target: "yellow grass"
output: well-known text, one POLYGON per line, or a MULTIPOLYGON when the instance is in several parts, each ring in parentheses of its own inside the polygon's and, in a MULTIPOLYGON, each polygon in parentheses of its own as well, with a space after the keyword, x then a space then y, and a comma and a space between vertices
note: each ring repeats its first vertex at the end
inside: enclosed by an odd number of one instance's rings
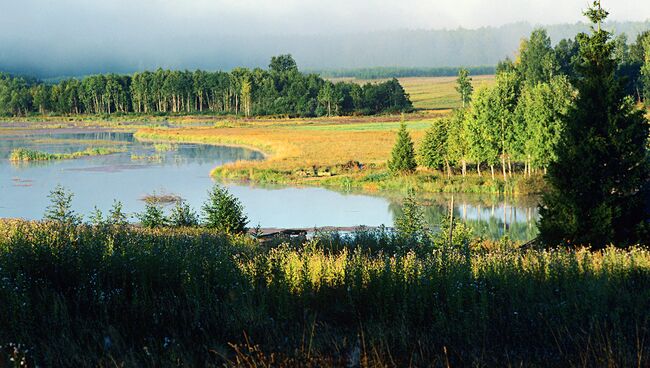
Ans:
MULTIPOLYGON (((225 169, 232 168, 243 169, 247 168, 266 169, 288 172, 314 167, 330 167, 344 164, 350 161, 358 161, 365 165, 383 165, 388 158, 396 137, 396 132, 399 126, 399 118, 394 117, 381 121, 356 118, 340 118, 324 120, 316 119, 311 121, 297 120, 264 121, 257 124, 248 124, 193 128, 163 129, 142 129, 137 132, 136 136, 142 139, 157 139, 214 144, 236 145, 258 149, 267 155, 267 159, 259 162, 239 162, 226 165, 225 169)), ((407 125, 415 140, 419 140, 423 135, 425 130, 436 117, 426 118, 419 116, 417 120, 408 120, 407 125)))
MULTIPOLYGON (((456 77, 424 77, 420 78, 401 78, 399 80, 405 90, 410 96, 411 101, 416 109, 450 109, 462 106, 460 96, 456 90, 456 77)), ((484 85, 492 85, 494 82, 494 76, 491 75, 487 76, 472 76, 474 89, 484 85)))
MULTIPOLYGON (((461 107, 462 104, 460 96, 456 90, 456 77, 409 77, 398 79, 400 83, 408 94, 415 108, 421 110, 446 110, 461 107)), ((494 75, 482 75, 478 76, 472 76, 473 81, 473 85, 475 89, 485 85, 489 86, 494 84, 495 80, 494 75)), ((341 81, 339 80, 352 81, 360 84, 371 83, 377 83, 385 80, 358 80, 347 78, 339 78, 332 81, 341 81)))

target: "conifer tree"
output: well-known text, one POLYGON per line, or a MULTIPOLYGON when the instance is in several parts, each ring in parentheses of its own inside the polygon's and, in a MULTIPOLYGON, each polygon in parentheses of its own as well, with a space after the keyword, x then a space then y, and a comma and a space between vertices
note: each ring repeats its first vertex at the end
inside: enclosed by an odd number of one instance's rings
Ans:
POLYGON ((406 124, 402 121, 396 142, 393 148, 391 158, 388 162, 389 171, 394 174, 406 174, 413 173, 417 167, 415 156, 414 145, 410 135, 406 129, 406 124))
POLYGON ((209 228, 213 228, 225 233, 232 234, 245 233, 248 222, 248 218, 244 214, 244 208, 240 201, 234 196, 228 192, 226 188, 216 184, 209 193, 208 201, 203 205, 203 209, 205 220, 205 226, 209 228))
POLYGON ((617 66, 611 34, 599 26, 608 14, 596 1, 586 14, 594 24, 591 35, 579 34, 580 53, 577 68, 579 77, 577 81, 578 96, 574 105, 569 111, 563 136, 557 148, 557 159, 549 165, 548 180, 551 189, 543 198, 540 213, 540 239, 548 245, 566 244, 589 245, 596 250, 611 244, 622 246, 636 243, 647 235, 648 213, 648 177, 649 173, 647 145, 648 133, 648 123, 642 111, 636 108, 631 98, 625 96, 622 83, 614 77, 617 66))

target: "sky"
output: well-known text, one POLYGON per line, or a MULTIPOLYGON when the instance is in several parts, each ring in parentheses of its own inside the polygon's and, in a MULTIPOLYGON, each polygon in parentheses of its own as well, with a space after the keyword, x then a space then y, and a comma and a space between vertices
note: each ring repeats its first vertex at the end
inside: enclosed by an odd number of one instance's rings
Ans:
MULTIPOLYGON (((573 23, 584 19, 580 12, 590 3, 586 0, 395 0, 109 0, 0 0, 0 27, 11 34, 27 33, 36 38, 50 35, 67 34, 83 30, 93 33, 109 28, 111 32, 133 34, 166 32, 203 32, 244 33, 267 32, 277 34, 306 33, 310 34, 362 32, 397 29, 479 28, 523 21, 538 24, 573 23)), ((610 11, 612 20, 645 20, 650 18, 650 0, 603 0, 603 6, 610 11)))
MULTIPOLYGON (((245 47, 269 48, 269 44, 256 45, 252 40, 273 37, 293 37, 357 35, 381 31, 405 30, 470 29, 521 22, 543 25, 583 21, 582 12, 590 3, 586 0, 307 0, 0 0, 0 67, 13 66, 46 68, 49 61, 53 63, 50 73, 58 73, 53 66, 93 63, 102 71, 110 69, 117 58, 129 58, 129 68, 184 65, 185 56, 202 57, 217 57, 196 51, 208 43, 211 48, 224 48, 223 55, 238 56, 229 60, 255 65, 269 56, 254 54, 245 47), (144 56, 135 58, 141 49, 144 56), (109 63, 102 68, 101 62, 109 63)), ((603 0, 603 6, 612 13, 610 20, 628 21, 644 21, 650 18, 650 0, 603 0)))

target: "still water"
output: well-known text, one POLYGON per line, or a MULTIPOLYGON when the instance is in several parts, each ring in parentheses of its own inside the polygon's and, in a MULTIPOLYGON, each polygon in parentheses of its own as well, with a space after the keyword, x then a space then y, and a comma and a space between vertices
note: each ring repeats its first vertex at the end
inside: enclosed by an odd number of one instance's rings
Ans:
MULTIPOLYGON (((115 200, 120 200, 128 214, 140 212, 144 207, 143 197, 152 194, 171 194, 184 198, 194 209, 199 210, 213 184, 208 172, 216 166, 240 160, 261 160, 264 156, 258 152, 242 148, 186 144, 157 147, 151 143, 136 141, 130 133, 103 132, 81 133, 51 133, 0 137, 0 217, 41 218, 49 202, 47 195, 59 183, 74 193, 73 207, 79 213, 87 216, 95 206, 106 213, 115 200), (76 159, 44 162, 12 163, 8 158, 12 149, 21 147, 56 153, 80 151, 90 147, 107 147, 122 148, 125 152, 102 156, 95 156, 76 159)), ((284 228, 339 227, 392 225, 395 217, 401 212, 400 197, 384 197, 332 191, 320 188, 299 187, 266 188, 237 184, 226 184, 230 191, 242 201, 252 226, 284 228)), ((535 222, 538 216, 535 198, 520 198, 516 200, 464 195, 454 199, 455 216, 470 225, 478 235, 494 238, 507 234, 513 239, 526 240, 536 236, 535 222)), ((446 195, 431 195, 419 199, 425 206, 425 217, 434 226, 447 214, 450 197, 446 195)))

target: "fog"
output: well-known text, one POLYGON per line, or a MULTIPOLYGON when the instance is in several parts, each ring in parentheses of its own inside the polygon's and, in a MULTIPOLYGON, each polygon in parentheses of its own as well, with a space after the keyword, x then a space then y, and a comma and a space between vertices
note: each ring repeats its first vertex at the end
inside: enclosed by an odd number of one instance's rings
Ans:
MULTIPOLYGON (((264 67, 273 54, 293 53, 302 68, 332 68, 374 66, 426 66, 485 65, 512 53, 521 38, 535 25, 574 24, 585 19, 581 14, 589 2, 582 0, 500 0, 496 1, 476 0, 436 1, 428 0, 146 0, 90 1, 86 0, 0 0, 0 70, 46 77, 107 72, 128 72, 159 67, 178 68, 230 69, 235 66, 264 67), (453 33, 439 31, 453 29, 453 33)), ((611 13, 610 21, 645 21, 650 15, 650 1, 610 0, 602 3, 611 13)), ((633 34, 649 24, 611 22, 611 27, 617 31, 627 30, 633 34)), ((556 27, 556 35, 563 36, 583 27, 556 27)))

